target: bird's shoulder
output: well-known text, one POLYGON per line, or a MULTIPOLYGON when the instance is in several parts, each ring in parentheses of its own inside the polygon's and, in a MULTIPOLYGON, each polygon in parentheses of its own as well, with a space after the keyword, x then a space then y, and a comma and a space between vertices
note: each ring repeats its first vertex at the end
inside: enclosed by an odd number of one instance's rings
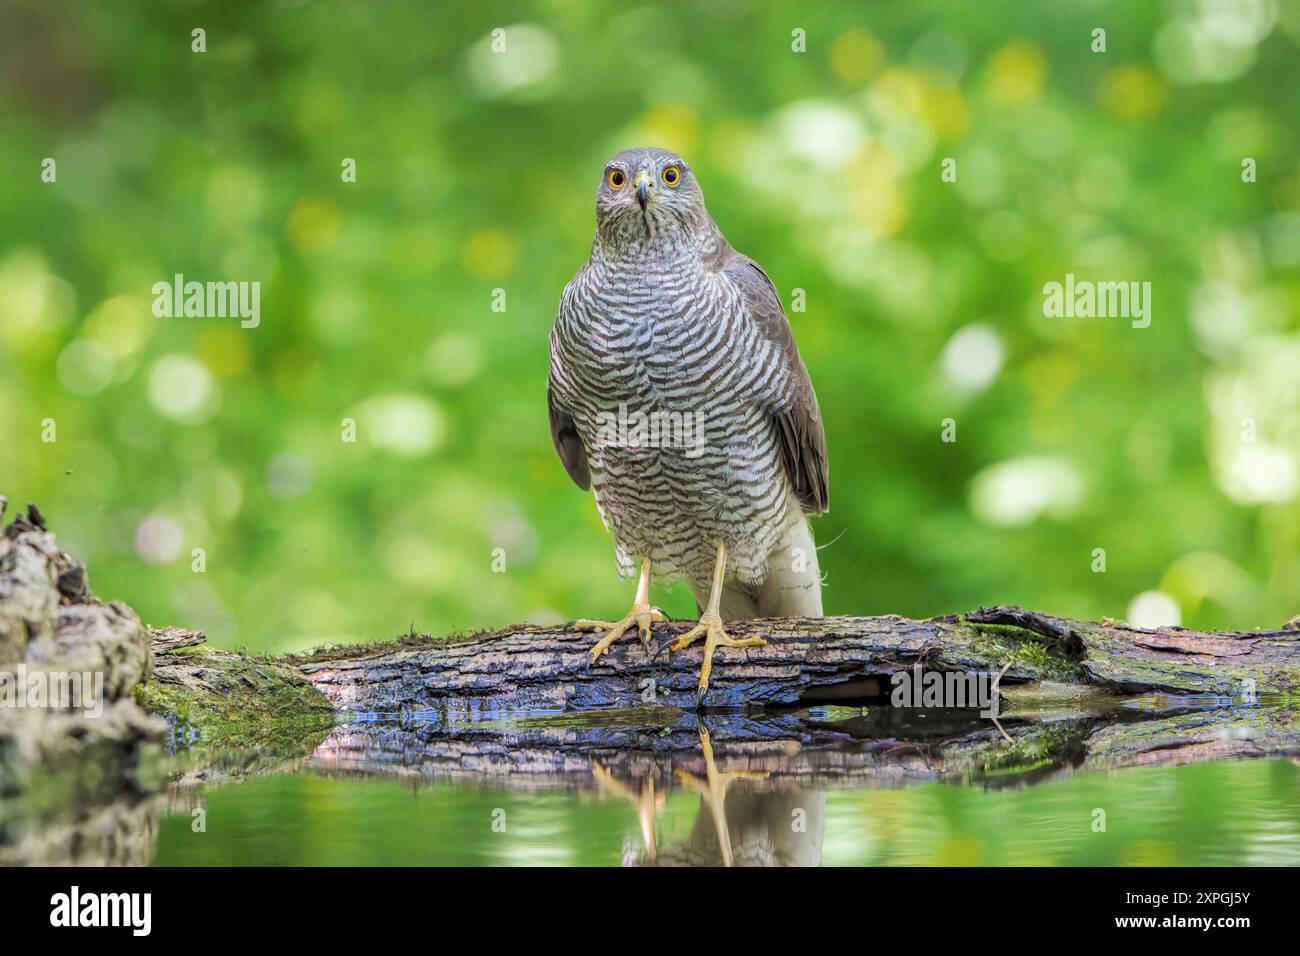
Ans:
POLYGON ((792 370, 802 365, 791 327, 775 284, 768 274, 758 262, 737 250, 724 240, 721 245, 706 262, 710 269, 735 291, 746 317, 787 360, 792 370))
POLYGON ((594 268, 592 259, 589 258, 582 263, 565 285, 561 293, 559 307, 560 312, 573 308, 576 300, 584 289, 589 285, 592 279, 594 268))

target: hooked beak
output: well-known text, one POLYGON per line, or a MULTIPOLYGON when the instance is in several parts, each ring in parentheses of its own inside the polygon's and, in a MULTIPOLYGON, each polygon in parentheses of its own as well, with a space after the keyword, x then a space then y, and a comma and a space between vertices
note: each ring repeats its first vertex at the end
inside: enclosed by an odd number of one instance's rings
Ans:
POLYGON ((636 193, 638 202, 644 214, 647 206, 650 178, 648 174, 644 171, 638 174, 636 181, 636 193))

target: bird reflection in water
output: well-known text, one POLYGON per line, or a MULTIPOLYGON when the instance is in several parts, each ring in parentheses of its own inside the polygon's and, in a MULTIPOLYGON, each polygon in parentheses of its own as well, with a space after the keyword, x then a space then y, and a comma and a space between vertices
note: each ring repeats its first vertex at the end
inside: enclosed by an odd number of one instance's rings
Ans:
POLYGON ((640 831, 640 847, 630 837, 624 844, 622 862, 628 866, 819 866, 822 854, 825 796, 821 791, 764 792, 742 787, 729 794, 732 783, 767 779, 766 771, 719 771, 708 732, 701 724, 698 734, 705 767, 704 779, 681 768, 674 771, 682 788, 700 795, 699 812, 687 838, 666 848, 659 847, 655 827, 656 811, 665 803, 665 791, 656 787, 653 773, 645 776, 638 788, 618 780, 604 767, 593 761, 593 773, 600 796, 615 796, 630 801, 635 808, 640 831))

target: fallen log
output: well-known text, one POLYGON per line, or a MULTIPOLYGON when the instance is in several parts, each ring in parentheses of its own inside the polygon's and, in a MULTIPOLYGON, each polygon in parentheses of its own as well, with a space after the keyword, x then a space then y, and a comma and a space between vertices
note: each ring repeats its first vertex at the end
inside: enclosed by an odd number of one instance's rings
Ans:
MULTIPOLYGON (((75 768, 113 753, 110 772, 91 774, 113 792, 151 793, 159 776, 152 767, 165 750, 181 760, 169 770, 174 780, 230 779, 303 764, 323 772, 394 773, 402 776, 581 782, 600 764, 670 768, 699 751, 695 690, 701 650, 653 655, 629 637, 588 668, 592 634, 525 624, 492 633, 442 638, 410 634, 386 644, 328 648, 311 654, 270 658, 208 648, 201 632, 170 628, 146 631, 128 606, 95 600, 84 569, 59 549, 34 505, 12 522, 0 542, 0 672, 11 666, 102 671, 112 721, 55 709, 0 714, 0 802, 52 789, 34 785, 58 767, 75 768)), ((718 654, 705 706, 721 762, 765 758, 769 775, 825 785, 869 779, 885 782, 998 769, 1112 765, 1300 753, 1293 702, 1300 691, 1300 632, 1291 627, 1257 631, 1205 632, 1179 628, 1140 629, 1112 621, 1086 622, 999 605, 922 621, 895 616, 760 620, 730 623, 732 636, 762 636, 766 646, 718 654), (1013 707, 1000 727, 971 710, 903 721, 888 702, 893 676, 913 670, 1001 674, 1002 695, 1013 707), (828 723, 823 704, 868 705, 854 716, 828 723), (919 770, 907 761, 919 752, 926 762, 919 770)), ((655 628, 655 641, 662 647, 691 625, 672 621, 655 628)))
MULTIPOLYGON (((895 616, 752 620, 727 625, 733 637, 760 636, 766 646, 718 653, 704 707, 787 706, 835 700, 872 700, 888 695, 893 675, 917 666, 942 671, 998 673, 1005 667, 1002 684, 1050 681, 1094 686, 1115 695, 1155 692, 1250 699, 1300 693, 1300 630, 1204 632, 1181 628, 1140 629, 1116 622, 1084 622, 1003 606, 919 621, 895 616)), ((392 646, 328 649, 308 656, 285 658, 341 711, 430 711, 452 722, 498 712, 531 713, 656 705, 693 710, 701 652, 697 647, 678 654, 648 655, 634 638, 618 642, 593 666, 588 668, 591 635, 562 628, 521 626, 497 632, 442 640, 410 636, 392 646)), ((655 638, 665 644, 691 624, 675 622, 657 627, 655 638)))

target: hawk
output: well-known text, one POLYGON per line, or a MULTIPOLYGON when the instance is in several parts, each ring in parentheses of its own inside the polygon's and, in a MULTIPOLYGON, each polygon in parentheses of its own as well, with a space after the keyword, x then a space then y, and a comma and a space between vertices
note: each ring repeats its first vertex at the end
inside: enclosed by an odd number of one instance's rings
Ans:
POLYGON ((702 190, 688 162, 661 148, 622 151, 606 164, 596 196, 596 228, 591 254, 564 289, 551 334, 548 404, 552 441, 568 474, 582 490, 592 489, 604 524, 613 534, 620 571, 627 575, 641 562, 634 606, 621 621, 574 621, 580 630, 606 632, 590 651, 592 664, 628 629, 637 628, 648 652, 652 626, 666 617, 649 603, 650 573, 686 579, 701 611, 698 623, 668 647, 673 653, 705 640, 696 700, 704 704, 715 649, 764 645, 762 638, 732 639, 722 621, 767 616, 821 617, 821 579, 808 516, 826 512, 829 498, 826 442, 818 402, 775 286, 762 267, 730 246, 706 209, 702 190))

